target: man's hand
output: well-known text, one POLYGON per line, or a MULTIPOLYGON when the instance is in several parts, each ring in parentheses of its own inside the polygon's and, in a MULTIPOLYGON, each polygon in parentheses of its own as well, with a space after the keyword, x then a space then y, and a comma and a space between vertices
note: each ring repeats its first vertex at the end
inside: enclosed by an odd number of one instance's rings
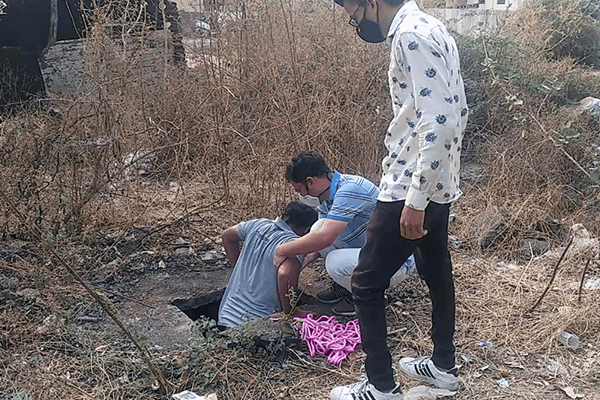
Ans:
POLYGON ((303 263, 301 267, 301 270, 303 270, 306 266, 314 261, 320 257, 320 254, 317 252, 313 252, 308 254, 304 257, 303 263))
POLYGON ((405 205, 402 212, 399 223, 400 227, 401 236, 407 239, 412 240, 420 239, 428 233, 423 227, 424 223, 425 210, 415 210, 410 208, 405 205))
POLYGON ((277 247, 274 254, 273 263, 276 269, 278 269, 281 265, 287 258, 286 256, 281 255, 279 249, 281 245, 277 247))

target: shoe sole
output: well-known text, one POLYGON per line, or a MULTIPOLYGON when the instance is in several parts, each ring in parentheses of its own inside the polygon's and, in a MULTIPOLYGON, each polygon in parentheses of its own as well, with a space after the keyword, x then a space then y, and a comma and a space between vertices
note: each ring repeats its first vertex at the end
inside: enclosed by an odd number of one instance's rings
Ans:
POLYGON ((446 383, 440 381, 429 377, 413 373, 411 371, 407 371, 403 369, 402 365, 400 365, 400 370, 403 374, 412 379, 417 380, 423 381, 431 384, 439 388, 444 389, 451 391, 457 391, 459 387, 459 382, 451 383, 450 382, 446 383))
POLYGON ((318 300, 322 303, 327 304, 336 304, 340 302, 340 301, 344 299, 344 297, 340 297, 332 300, 324 300, 320 298, 318 297, 320 296, 316 296, 318 300))
POLYGON ((334 310, 332 310, 332 311, 335 315, 349 317, 356 317, 356 312, 338 312, 334 310))

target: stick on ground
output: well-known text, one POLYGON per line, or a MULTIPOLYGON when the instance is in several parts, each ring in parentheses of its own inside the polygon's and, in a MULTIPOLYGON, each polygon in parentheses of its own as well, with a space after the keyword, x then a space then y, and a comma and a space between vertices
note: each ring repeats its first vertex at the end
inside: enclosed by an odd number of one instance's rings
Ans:
POLYGON ((563 260, 566 254, 573 242, 575 236, 572 236, 564 250, 555 267, 554 268, 551 278, 546 288, 536 303, 526 313, 531 313, 541 302, 549 290, 557 274, 559 267, 563 260))
POLYGON ((590 257, 586 263, 586 264, 583 271, 580 283, 579 290, 578 299, 578 303, 581 304, 582 296, 582 290, 584 281, 587 271, 589 265, 592 259, 592 257, 590 257))

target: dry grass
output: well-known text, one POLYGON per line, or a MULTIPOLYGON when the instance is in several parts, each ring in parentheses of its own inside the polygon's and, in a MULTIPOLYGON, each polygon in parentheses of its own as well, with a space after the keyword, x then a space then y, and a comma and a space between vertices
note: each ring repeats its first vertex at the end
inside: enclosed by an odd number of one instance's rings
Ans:
POLYGON ((565 231, 558 232, 547 225, 554 220, 562 221, 566 227, 579 221, 597 235, 599 230, 597 215, 599 182, 597 177, 598 153, 597 126, 585 118, 574 116, 562 106, 575 103, 587 96, 596 96, 600 89, 600 74, 575 64, 571 59, 553 60, 551 38, 558 28, 573 36, 589 18, 581 13, 579 2, 528 2, 497 30, 477 38, 459 38, 472 112, 466 140, 467 152, 463 157, 465 167, 464 188, 467 195, 457 203, 458 215, 464 214, 455 233, 475 249, 483 228, 471 222, 484 218, 491 210, 500 209, 507 217, 504 236, 491 251, 502 257, 515 257, 520 251, 519 243, 526 238, 541 238, 558 245, 567 235, 565 231), (578 137, 564 140, 570 134, 578 137))
MULTIPOLYGON (((581 305, 577 300, 577 290, 565 289, 566 284, 579 281, 583 262, 575 250, 569 253, 554 284, 557 289, 550 291, 539 308, 532 313, 526 313, 539 297, 557 260, 557 253, 507 270, 489 260, 471 257, 463 253, 454 254, 457 291, 457 355, 466 354, 474 361, 470 364, 459 358, 463 385, 455 399, 512 399, 517 398, 562 399, 564 395, 560 388, 570 386, 590 399, 600 378, 595 368, 598 363, 600 315, 597 309, 600 293, 596 291, 584 291, 581 305), (556 336, 561 329, 578 334, 582 344, 577 351, 568 350, 558 344, 556 336), (502 392, 494 381, 506 376, 512 387, 511 393, 502 392), (559 372, 549 370, 557 361, 562 365, 559 372), (494 346, 482 348, 481 342, 491 342, 494 346), (478 369, 487 365, 485 372, 478 369)), ((3 376, 1 393, 28 392, 33 398, 108 399, 143 399, 160 397, 151 388, 153 381, 134 348, 117 332, 94 331, 78 324, 75 319, 80 309, 92 306, 82 293, 73 292, 65 296, 65 287, 52 280, 41 288, 42 295, 35 300, 14 305, 2 313, 3 325, 11 328, 3 334, 2 361, 3 376), (49 315, 58 315, 56 320, 45 319, 49 315)), ((364 355, 360 352, 339 367, 330 366, 323 358, 311 359, 303 352, 294 351, 282 366, 274 362, 274 353, 262 350, 251 354, 247 347, 226 350, 222 346, 232 340, 242 343, 274 329, 264 326, 256 326, 231 339, 214 339, 205 341, 205 348, 194 345, 189 349, 175 351, 151 350, 174 392, 189 388, 199 393, 216 392, 224 399, 326 398, 330 387, 354 381, 363 373, 364 355)), ((389 293, 388 322, 391 330, 388 340, 395 361, 402 356, 430 353, 430 304, 425 286, 414 276, 389 293)), ((596 261, 592 265, 588 276, 598 276, 600 268, 596 261)), ((397 374, 397 378, 408 388, 417 385, 397 374)))

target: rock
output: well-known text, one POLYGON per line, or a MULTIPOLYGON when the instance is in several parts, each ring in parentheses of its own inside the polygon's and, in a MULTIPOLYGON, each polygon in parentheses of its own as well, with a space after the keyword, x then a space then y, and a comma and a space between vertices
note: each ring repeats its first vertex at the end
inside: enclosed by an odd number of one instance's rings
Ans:
POLYGON ((480 229, 478 236, 478 244, 480 249, 484 250, 494 246, 497 243, 503 239, 506 234, 507 229, 506 222, 508 215, 506 210, 495 208, 482 213, 477 220, 476 224, 480 229))
POLYGON ((25 301, 34 301, 41 294, 38 290, 30 288, 26 288, 21 291, 17 292, 17 296, 18 295, 23 297, 25 301))
POLYGON ((218 257, 210 251, 209 251, 202 253, 201 258, 201 259, 204 263, 213 264, 218 260, 218 257))
POLYGON ((582 117, 588 120, 587 121, 588 125, 593 126, 596 124, 600 123, 600 99, 592 97, 586 97, 577 103, 572 105, 567 106, 563 107, 567 114, 574 118, 582 117))
POLYGON ((65 323, 65 317, 58 318, 56 314, 51 314, 45 318, 41 325, 36 329, 37 333, 42 334, 47 334, 64 325, 65 323))
POLYGON ((519 269, 519 267, 513 263, 508 262, 504 261, 501 261, 496 264, 496 268, 500 271, 513 271, 519 269))
POLYGON ((123 160, 122 164, 124 169, 126 173, 132 176, 136 174, 139 176, 148 176, 153 174, 154 170, 154 165, 157 160, 157 156, 154 152, 147 149, 140 149, 136 151, 128 154, 123 160))
POLYGON ((572 233, 575 239, 590 239, 590 235, 588 230, 586 229, 584 225, 577 223, 579 224, 574 224, 571 228, 572 233))
POLYGON ((180 189, 180 187, 178 183, 174 181, 170 181, 169 184, 169 191, 172 192, 178 192, 180 189))
POLYGON ((520 254, 524 259, 529 260, 536 256, 541 255, 545 253, 549 250, 549 244, 546 240, 542 239, 523 239, 520 243, 520 254))
POLYGON ((457 250, 461 248, 461 243, 455 236, 449 235, 448 238, 448 247, 452 249, 457 250))
POLYGON ((174 255, 177 256, 189 256, 191 253, 191 249, 189 241, 181 237, 179 237, 176 242, 175 246, 174 247, 174 255))
POLYGON ((600 244, 598 238, 591 238, 590 234, 586 228, 581 224, 576 224, 571 227, 571 230, 574 238, 570 252, 574 252, 573 254, 583 255, 585 258, 590 257, 594 257, 599 254, 600 248, 600 244))
POLYGON ((174 255, 179 257, 184 256, 189 256, 190 254, 190 247, 188 246, 184 246, 180 247, 176 247, 174 250, 174 255))
POLYGON ((8 289, 0 291, 0 303, 3 303, 9 300, 16 300, 20 297, 17 293, 13 292, 8 289))
POLYGON ((55 108, 50 108, 48 111, 49 114, 52 118, 61 119, 63 118, 63 112, 59 108, 53 107, 55 108))
POLYGON ((29 395, 25 392, 18 392, 16 393, 8 394, 1 398, 0 399, 1 400, 28 400, 30 399, 29 395))
POLYGON ((91 241, 93 245, 108 246, 114 244, 115 240, 115 239, 114 235, 110 234, 106 234, 98 233, 93 236, 91 241))

